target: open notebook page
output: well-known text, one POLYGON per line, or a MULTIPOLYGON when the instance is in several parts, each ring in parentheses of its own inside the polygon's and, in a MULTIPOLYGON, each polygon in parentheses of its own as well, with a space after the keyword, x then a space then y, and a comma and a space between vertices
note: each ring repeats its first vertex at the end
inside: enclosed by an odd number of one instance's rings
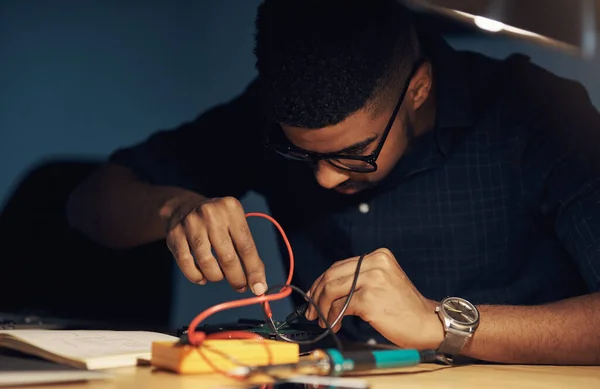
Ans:
POLYGON ((150 358, 151 346, 154 341, 178 341, 176 337, 159 333, 142 331, 103 331, 81 330, 0 330, 0 345, 59 362, 89 369, 96 369, 136 365, 137 358, 150 358))

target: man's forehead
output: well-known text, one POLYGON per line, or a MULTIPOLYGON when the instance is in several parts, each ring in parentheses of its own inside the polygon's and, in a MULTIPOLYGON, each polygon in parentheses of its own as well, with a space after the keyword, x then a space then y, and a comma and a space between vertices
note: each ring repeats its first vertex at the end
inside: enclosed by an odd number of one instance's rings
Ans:
POLYGON ((365 111, 360 111, 351 115, 343 121, 337 124, 317 129, 311 129, 289 126, 282 124, 281 126, 289 140, 299 147, 308 150, 321 153, 328 153, 337 152, 347 148, 352 147, 360 143, 369 143, 382 132, 386 124, 385 118, 381 117, 374 117, 365 111))

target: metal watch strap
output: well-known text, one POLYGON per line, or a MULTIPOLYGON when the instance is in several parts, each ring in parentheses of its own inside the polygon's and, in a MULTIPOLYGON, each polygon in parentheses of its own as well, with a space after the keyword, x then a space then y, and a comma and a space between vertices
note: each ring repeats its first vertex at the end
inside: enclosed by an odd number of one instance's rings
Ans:
POLYGON ((438 349, 438 353, 454 357, 460 354, 466 343, 470 338, 470 334, 452 328, 448 328, 446 332, 445 337, 443 341, 438 349))

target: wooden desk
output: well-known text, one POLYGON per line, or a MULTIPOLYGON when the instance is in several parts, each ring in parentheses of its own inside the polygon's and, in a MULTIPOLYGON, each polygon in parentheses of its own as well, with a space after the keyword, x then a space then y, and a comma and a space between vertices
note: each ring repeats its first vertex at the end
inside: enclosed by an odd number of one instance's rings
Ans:
MULTIPOLYGON (((480 388, 493 389, 527 389, 600 388, 600 367, 531 366, 477 365, 447 368, 433 365, 415 370, 405 370, 401 373, 364 377, 371 385, 371 389, 425 389, 429 388, 460 389, 480 388)), ((240 387, 240 383, 217 376, 179 376, 168 372, 154 371, 148 367, 139 367, 112 370, 116 377, 110 380, 82 383, 26 387, 26 389, 52 389, 56 388, 77 389, 127 389, 132 388, 155 389, 203 389, 240 387)))

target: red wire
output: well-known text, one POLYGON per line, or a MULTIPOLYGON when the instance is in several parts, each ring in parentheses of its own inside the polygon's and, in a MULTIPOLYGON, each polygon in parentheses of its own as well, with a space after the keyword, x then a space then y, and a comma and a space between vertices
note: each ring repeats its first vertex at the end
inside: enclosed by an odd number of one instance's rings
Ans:
MULTIPOLYGON (((199 347, 206 339, 255 339, 263 341, 265 340, 257 334, 244 331, 228 331, 212 334, 207 336, 205 332, 196 332, 197 326, 208 317, 218 312, 229 309, 256 304, 262 304, 268 318, 272 318, 272 312, 270 308, 269 301, 274 301, 283 299, 291 295, 292 289, 288 287, 283 287, 280 291, 276 293, 227 302, 219 304, 207 309, 196 316, 189 325, 188 330, 188 337, 190 344, 199 347)), ((248 213, 245 217, 262 217, 272 222, 279 231, 283 239, 288 251, 290 264, 288 276, 285 286, 290 285, 294 272, 294 257, 291 245, 282 227, 275 219, 268 215, 261 213, 248 213)), ((219 369, 199 350, 201 355, 216 372, 235 378, 225 371, 219 369)), ((268 363, 271 364, 272 360, 272 354, 266 342, 264 343, 268 354, 268 363)))

